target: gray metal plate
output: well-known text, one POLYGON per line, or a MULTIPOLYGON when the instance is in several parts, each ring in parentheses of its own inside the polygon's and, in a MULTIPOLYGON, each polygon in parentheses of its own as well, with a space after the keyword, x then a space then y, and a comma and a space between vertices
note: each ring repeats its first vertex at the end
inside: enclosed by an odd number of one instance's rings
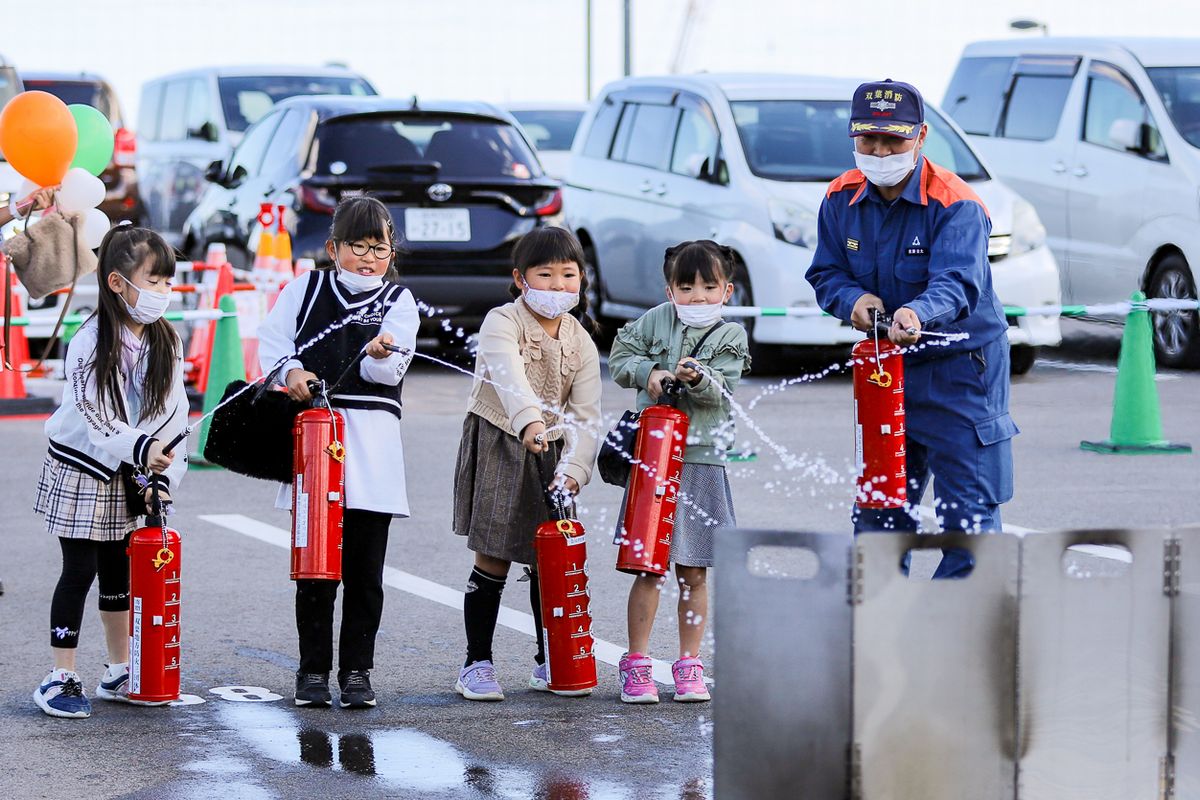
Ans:
POLYGON ((719 532, 716 541, 715 593, 721 607, 715 620, 714 755, 715 797, 730 800, 791 797, 838 800, 847 796, 847 759, 850 737, 851 612, 847 578, 852 539, 849 535, 814 534, 730 529, 719 532), (777 691, 781 665, 786 665, 787 691, 777 691))
POLYGON ((1094 531, 1031 535, 1022 541, 1018 688, 1021 738, 1019 781, 1021 800, 1152 800, 1159 797, 1159 762, 1167 753, 1168 672, 1171 602, 1163 590, 1163 551, 1165 536, 1162 532, 1094 531), (1094 545, 1080 550, 1067 550, 1074 545, 1094 545))
POLYGON ((1172 730, 1176 780, 1175 798, 1200 798, 1200 527, 1172 531, 1179 544, 1178 579, 1179 592, 1173 602, 1173 630, 1172 697, 1173 701, 1172 730))
POLYGON ((862 798, 876 800, 1013 800, 1014 788, 1016 606, 1019 539, 1002 535, 917 535, 888 533, 859 535, 857 542, 862 601, 854 610, 854 729, 861 756, 862 798), (962 580, 929 580, 937 564, 926 557, 929 548, 959 547, 969 552, 975 561, 973 572, 962 580), (925 551, 913 559, 912 579, 901 572, 900 562, 911 548, 925 551))

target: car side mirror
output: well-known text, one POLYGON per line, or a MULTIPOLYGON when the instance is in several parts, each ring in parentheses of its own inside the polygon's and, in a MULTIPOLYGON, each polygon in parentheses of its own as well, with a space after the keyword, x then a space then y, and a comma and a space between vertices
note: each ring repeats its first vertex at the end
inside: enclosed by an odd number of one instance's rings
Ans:
POLYGON ((214 123, 210 121, 206 121, 197 128, 189 129, 188 133, 188 137, 214 143, 218 141, 218 132, 214 123))
POLYGON ((236 165, 226 180, 222 185, 231 189, 235 188, 242 184, 249 174, 245 167, 241 165, 236 165))
POLYGON ((1118 119, 1113 121, 1108 132, 1108 138, 1115 145, 1124 150, 1134 152, 1144 152, 1144 147, 1142 123, 1132 119, 1118 119))
POLYGON ((699 180, 718 185, 728 185, 728 169, 725 161, 719 157, 715 158, 709 157, 704 159, 701 165, 697 176, 699 180))
POLYGON ((224 177, 224 162, 221 160, 215 160, 208 164, 204 174, 206 181, 220 185, 224 177))

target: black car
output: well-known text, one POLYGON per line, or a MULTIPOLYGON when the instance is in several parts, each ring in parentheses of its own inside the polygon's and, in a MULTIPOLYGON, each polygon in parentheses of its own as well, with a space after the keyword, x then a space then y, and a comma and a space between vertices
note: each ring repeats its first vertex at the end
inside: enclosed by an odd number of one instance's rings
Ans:
POLYGON ((235 267, 252 263, 251 241, 256 240, 261 203, 284 204, 295 258, 313 258, 319 266, 329 262, 324 249, 334 209, 343 196, 369 194, 382 200, 392 212, 401 246, 398 264, 402 281, 420 301, 442 311, 427 323, 430 332, 441 331, 441 318, 449 317, 455 325, 475 326, 489 309, 509 299, 507 288, 511 281, 511 249, 518 238, 539 225, 561 223, 561 192, 558 182, 546 177, 532 148, 512 116, 488 104, 323 96, 287 99, 249 129, 228 163, 214 162, 208 170, 209 186, 185 224, 183 249, 194 258, 201 258, 210 243, 223 242, 235 267))

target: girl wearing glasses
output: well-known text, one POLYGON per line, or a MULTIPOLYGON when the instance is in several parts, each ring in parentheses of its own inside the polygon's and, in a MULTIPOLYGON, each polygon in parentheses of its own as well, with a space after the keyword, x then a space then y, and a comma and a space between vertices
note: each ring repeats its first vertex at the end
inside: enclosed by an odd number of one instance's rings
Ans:
MULTIPOLYGON (((345 504, 342 561, 343 605, 338 657, 339 704, 345 709, 376 706, 370 675, 384 598, 382 576, 391 518, 409 516, 401 436, 401 384, 415 348, 419 319, 413 295, 401 285, 384 279, 395 258, 394 225, 387 208, 375 198, 357 197, 342 201, 336 209, 326 250, 334 266, 306 273, 287 284, 259 330, 259 356, 264 374, 284 362, 277 375, 293 400, 306 401, 313 398, 307 382, 321 379, 329 388, 341 379, 328 401, 345 417, 345 504), (390 352, 384 345, 395 345, 405 352, 390 352)), ((328 684, 333 662, 332 635, 337 581, 297 580, 296 585, 296 615, 299 638, 299 669, 296 676, 295 705, 328 707, 332 700, 328 684)), ((282 486, 275 506, 290 508, 291 488, 282 486)))

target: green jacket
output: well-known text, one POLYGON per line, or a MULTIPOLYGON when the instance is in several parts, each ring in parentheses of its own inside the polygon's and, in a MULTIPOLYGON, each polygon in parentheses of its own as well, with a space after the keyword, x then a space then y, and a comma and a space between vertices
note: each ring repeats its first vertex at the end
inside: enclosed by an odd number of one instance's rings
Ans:
MULTIPOLYGON (((678 406, 690 418, 685 459, 687 463, 722 465, 726 462, 726 452, 734 442, 735 432, 729 400, 721 391, 733 392, 743 374, 749 371, 750 359, 747 335, 744 328, 736 323, 727 322, 707 338, 695 358, 705 367, 704 375, 696 386, 689 386, 678 406)), ((690 353, 708 328, 685 327, 678 319, 672 303, 667 302, 651 309, 638 319, 625 325, 620 329, 610 350, 608 365, 611 376, 619 386, 638 389, 636 404, 639 411, 653 404, 645 387, 652 370, 661 368, 673 373, 679 360, 690 353)))

